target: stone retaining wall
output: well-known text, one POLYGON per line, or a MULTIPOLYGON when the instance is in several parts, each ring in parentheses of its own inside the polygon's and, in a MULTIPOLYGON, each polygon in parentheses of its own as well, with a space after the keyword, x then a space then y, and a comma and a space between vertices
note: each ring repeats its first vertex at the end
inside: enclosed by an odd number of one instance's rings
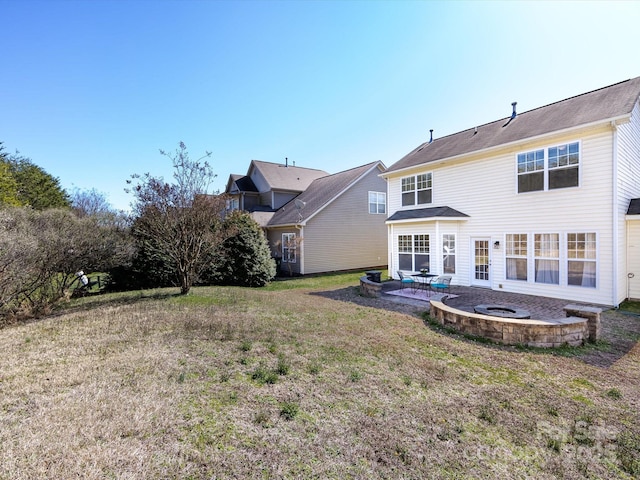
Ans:
POLYGON ((375 298, 380 297, 382 288, 382 283, 374 282, 370 280, 367 276, 361 276, 360 279, 360 291, 363 296, 375 298))
POLYGON ((438 321, 441 325, 451 327, 462 333, 487 338, 495 342, 510 345, 520 344, 535 347, 558 347, 564 345, 578 346, 591 337, 587 318, 577 316, 585 307, 566 310, 567 314, 571 313, 575 316, 551 320, 521 320, 496 317, 459 310, 450 307, 439 301, 431 300, 430 316, 438 321))

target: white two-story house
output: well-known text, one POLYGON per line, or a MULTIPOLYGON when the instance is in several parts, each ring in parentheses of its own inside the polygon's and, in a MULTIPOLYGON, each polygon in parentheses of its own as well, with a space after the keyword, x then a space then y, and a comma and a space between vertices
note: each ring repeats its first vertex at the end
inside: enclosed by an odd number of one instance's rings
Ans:
POLYGON ((388 182, 388 263, 390 272, 413 272, 427 267, 432 273, 452 275, 453 284, 479 287, 607 305, 617 305, 627 298, 640 298, 640 82, 639 77, 518 114, 514 103, 512 116, 423 143, 389 168, 382 175, 388 182))

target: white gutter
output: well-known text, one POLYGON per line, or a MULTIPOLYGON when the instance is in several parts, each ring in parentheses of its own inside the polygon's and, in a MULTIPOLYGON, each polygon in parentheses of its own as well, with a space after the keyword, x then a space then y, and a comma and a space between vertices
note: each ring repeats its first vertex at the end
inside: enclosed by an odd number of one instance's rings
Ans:
POLYGON ((391 246, 388 249, 388 273, 390 277, 395 278, 395 271, 393 263, 393 256, 394 244, 393 240, 394 236, 394 231, 393 224, 388 225, 388 246, 391 246))

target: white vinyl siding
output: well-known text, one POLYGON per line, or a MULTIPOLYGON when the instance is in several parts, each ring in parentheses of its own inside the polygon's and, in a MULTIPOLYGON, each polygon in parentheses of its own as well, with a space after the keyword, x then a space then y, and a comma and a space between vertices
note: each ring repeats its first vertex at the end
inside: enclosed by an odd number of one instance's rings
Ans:
MULTIPOLYGON (((432 252, 442 252, 441 237, 443 233, 456 233, 456 272, 453 284, 469 285, 473 276, 472 238, 489 238, 491 248, 491 288, 517 293, 538 295, 584 302, 611 305, 613 293, 613 250, 612 223, 613 175, 612 164, 613 138, 610 125, 605 125, 575 133, 553 136, 518 146, 509 147, 490 155, 471 155, 439 165, 427 165, 423 173, 417 167, 412 174, 432 173, 433 185, 438 185, 433 194, 433 206, 448 206, 469 216, 464 218, 440 220, 436 218, 398 222, 389 225, 390 269, 397 265, 397 247, 394 241, 396 235, 424 233, 432 235, 432 252), (558 258, 563 272, 558 284, 536 283, 533 277, 533 252, 528 257, 528 280, 507 278, 506 234, 528 234, 529 249, 533 249, 533 234, 556 233, 565 243, 568 233, 597 232, 597 280, 595 288, 585 288, 567 285, 565 272, 568 265, 565 252, 558 258), (514 160, 520 152, 532 151, 576 142, 580 144, 580 186, 576 188, 562 188, 524 195, 518 194, 514 184, 514 160)), ((410 176, 404 172, 388 178, 388 191, 387 206, 389 214, 416 207, 403 207, 401 201, 401 178, 410 176)), ((433 257, 431 271, 439 274, 443 273, 440 255, 433 257)))
MULTIPOLYGON (((640 254, 637 242, 635 251, 632 244, 627 247, 627 241, 638 237, 627 236, 627 228, 634 228, 630 225, 635 223, 637 232, 637 221, 625 222, 625 216, 629 205, 629 201, 634 198, 640 198, 640 174, 640 106, 637 102, 632 113, 631 121, 618 127, 616 134, 617 140, 614 147, 618 154, 617 197, 617 202, 615 206, 615 239, 619 247, 620 252, 616 264, 616 281, 619 286, 616 293, 616 299, 618 303, 623 301, 629 294, 629 287, 640 289, 640 271, 630 270, 630 265, 640 263, 640 259, 626 256, 633 253, 640 254), (632 279, 628 279, 629 272, 636 274, 632 279)), ((604 260, 600 260, 600 271, 604 264, 604 260)))

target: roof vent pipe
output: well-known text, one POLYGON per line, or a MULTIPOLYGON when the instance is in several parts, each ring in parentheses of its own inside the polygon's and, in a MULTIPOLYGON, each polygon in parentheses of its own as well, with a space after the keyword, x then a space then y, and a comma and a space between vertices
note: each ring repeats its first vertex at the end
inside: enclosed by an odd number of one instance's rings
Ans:
POLYGON ((433 129, 430 129, 430 138, 429 143, 432 143, 433 139, 433 129))
POLYGON ((285 157, 285 167, 288 167, 288 157, 285 157))
POLYGON ((515 118, 517 114, 516 112, 516 108, 517 102, 512 102, 513 111, 512 112, 511 119, 515 118))

